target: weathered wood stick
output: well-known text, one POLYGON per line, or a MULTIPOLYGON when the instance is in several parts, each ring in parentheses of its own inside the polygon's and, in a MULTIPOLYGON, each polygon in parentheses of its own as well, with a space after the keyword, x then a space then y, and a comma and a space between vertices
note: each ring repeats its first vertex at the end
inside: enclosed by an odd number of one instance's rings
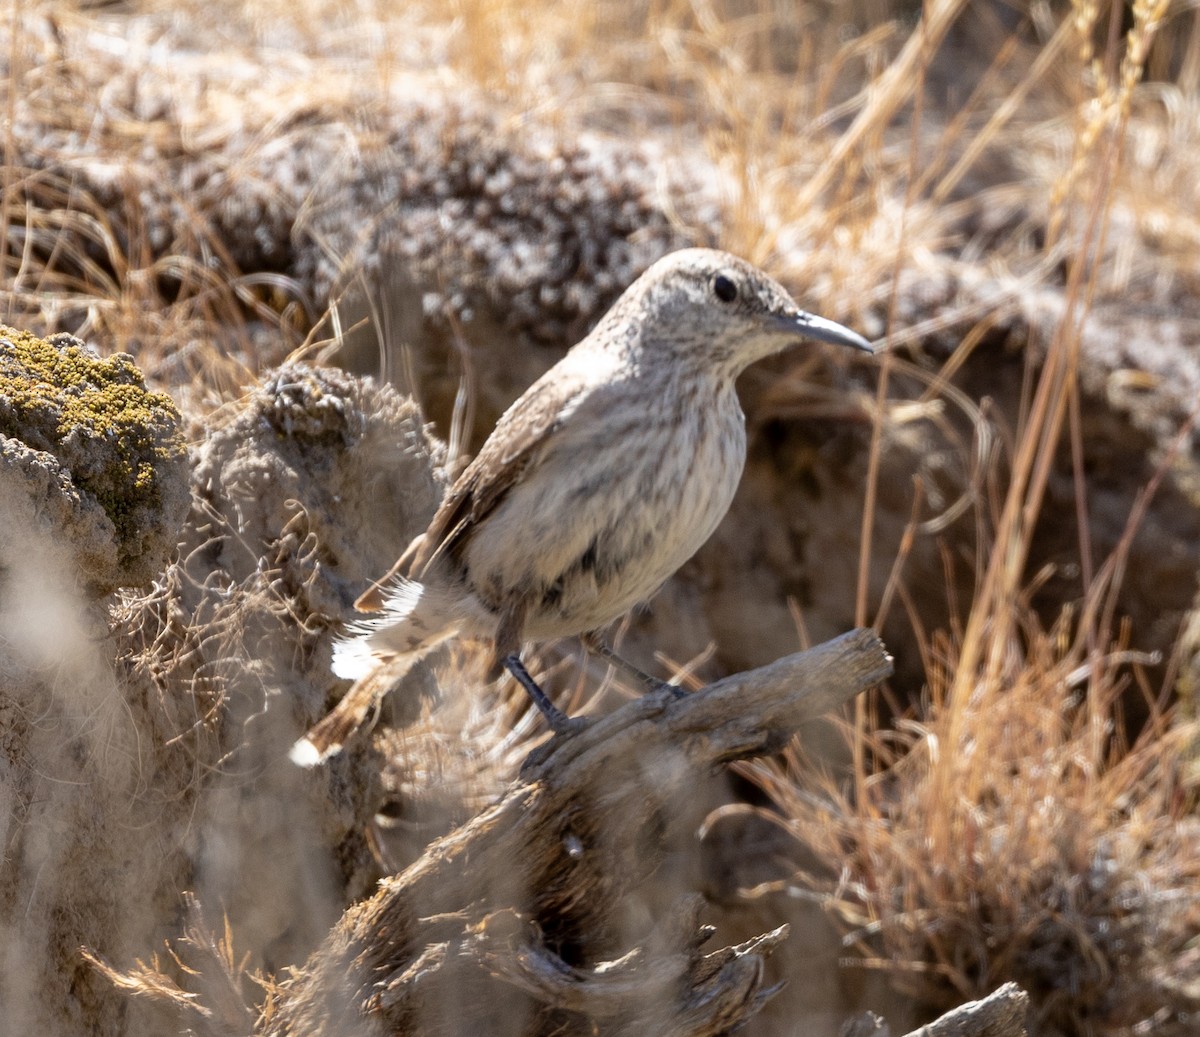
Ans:
MULTIPOLYGON (((908 1033, 903 1037, 1027 1037, 1026 1020, 1029 1003, 1029 995, 1015 983, 1007 982, 980 1000, 969 1002, 952 1009, 931 1022, 908 1033)), ((891 1031, 885 1020, 874 1013, 868 1012, 845 1023, 840 1030, 840 1037, 891 1037, 891 1031)))
POLYGON ((686 939, 678 925, 672 947, 641 948, 641 970, 657 996, 637 997, 621 970, 599 965, 629 948, 628 935, 614 929, 620 902, 660 861, 665 830, 701 774, 724 762, 779 749, 805 723, 835 708, 891 674, 891 659, 873 631, 860 629, 753 671, 735 674, 682 699, 660 691, 630 702, 577 734, 553 739, 532 755, 519 779, 498 802, 456 831, 437 841, 406 872, 383 881, 375 896, 349 909, 308 963, 284 984, 264 1034, 447 1033, 466 1023, 476 1025, 498 1002, 521 1004, 513 1028, 490 1032, 535 1032, 552 1021, 558 1032, 635 1033, 654 1017, 654 1033, 720 1033, 753 1014, 764 1000, 762 960, 783 933, 767 935, 756 945, 701 955, 693 921, 686 939), (518 936, 505 944, 486 938, 501 920, 518 936), (504 945, 511 956, 506 964, 496 956, 504 945), (664 990, 662 975, 674 977, 664 990))
POLYGON ((1029 1002, 1029 995, 1015 983, 1010 982, 1003 985, 984 998, 958 1006, 932 1022, 910 1033, 905 1037, 1026 1037, 1027 1032, 1025 1023, 1029 1002))

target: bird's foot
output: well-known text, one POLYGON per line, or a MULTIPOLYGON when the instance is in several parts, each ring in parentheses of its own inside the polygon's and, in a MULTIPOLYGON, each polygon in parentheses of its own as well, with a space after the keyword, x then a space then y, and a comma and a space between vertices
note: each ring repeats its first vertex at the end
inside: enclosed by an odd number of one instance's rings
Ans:
POLYGON ((555 735, 568 737, 579 733, 591 725, 591 720, 586 717, 573 717, 555 707, 553 716, 543 711, 544 716, 555 735))
POLYGON ((645 680, 647 687, 647 694, 663 692, 669 693, 673 699, 682 699, 687 697, 690 693, 684 688, 678 685, 652 677, 647 676, 645 680))

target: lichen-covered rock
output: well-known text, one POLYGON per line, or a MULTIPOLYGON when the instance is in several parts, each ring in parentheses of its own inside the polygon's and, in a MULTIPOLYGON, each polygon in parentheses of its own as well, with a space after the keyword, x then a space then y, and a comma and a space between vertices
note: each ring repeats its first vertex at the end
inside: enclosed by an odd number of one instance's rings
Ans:
POLYGON ((83 585, 96 597, 121 586, 143 586, 162 570, 174 548, 188 502, 188 467, 178 411, 168 396, 149 391, 131 357, 121 353, 103 360, 79 340, 62 334, 46 339, 0 325, 0 482, 8 521, 0 552, 0 565, 10 565, 27 540, 19 534, 37 528, 70 547, 83 585))
MULTIPOLYGON (((237 953, 255 966, 275 970, 300 961, 352 897, 368 892, 380 872, 365 835, 379 799, 378 759, 367 737, 315 776, 290 764, 286 749, 344 686, 329 671, 329 642, 364 583, 384 570, 416 531, 424 527, 441 496, 441 446, 427 434, 419 408, 389 387, 338 372, 295 365, 281 369, 211 421, 192 455, 190 505, 175 558, 145 592, 124 591, 100 606, 80 599, 72 569, 80 554, 76 536, 115 545, 114 524, 75 484, 55 454, 8 440, 1 471, 18 473, 60 511, 13 553, 12 495, 0 484, 0 542, 6 546, 0 605, 0 821, 6 836, 0 862, 0 987, 5 1033, 158 1035, 167 1029, 87 964, 79 948, 119 964, 150 956, 177 932, 185 891, 237 922, 237 953), (59 523, 81 501, 73 526, 59 523)), ((50 407, 30 426, 55 446, 50 407)), ((22 495, 20 514, 32 523, 36 508, 22 495)))

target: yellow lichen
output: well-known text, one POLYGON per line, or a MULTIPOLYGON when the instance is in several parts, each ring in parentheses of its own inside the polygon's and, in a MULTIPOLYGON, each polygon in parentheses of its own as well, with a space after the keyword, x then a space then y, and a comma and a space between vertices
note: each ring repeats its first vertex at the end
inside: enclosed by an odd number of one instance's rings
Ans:
POLYGON ((161 465, 176 465, 186 456, 179 414, 170 396, 146 389, 140 370, 126 353, 102 359, 75 340, 48 340, 0 324, 0 434, 18 438, 34 448, 54 454, 70 472, 79 489, 93 494, 113 522, 122 541, 135 537, 139 513, 158 505, 160 490, 158 471, 161 465))

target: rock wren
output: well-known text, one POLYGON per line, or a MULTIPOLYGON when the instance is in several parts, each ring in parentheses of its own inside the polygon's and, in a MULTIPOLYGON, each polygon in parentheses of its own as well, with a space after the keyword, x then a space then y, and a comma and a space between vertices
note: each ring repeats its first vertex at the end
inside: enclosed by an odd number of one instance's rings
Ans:
POLYGON ((519 660, 522 643, 584 634, 585 645, 635 674, 594 633, 648 597, 706 541, 730 506, 745 461, 745 424, 733 384, 745 367, 806 337, 871 352, 868 341, 841 325, 800 310, 782 286, 746 262, 719 250, 689 249, 667 255, 639 277, 591 332, 525 392, 503 415, 477 456, 453 484, 425 533, 416 538, 390 572, 358 598, 357 609, 377 614, 354 624, 333 649, 333 671, 356 682, 335 709, 293 746, 291 759, 309 767, 338 752, 378 700, 423 654, 455 635, 490 641, 499 660, 524 686, 555 732, 577 725, 549 701, 519 660))

